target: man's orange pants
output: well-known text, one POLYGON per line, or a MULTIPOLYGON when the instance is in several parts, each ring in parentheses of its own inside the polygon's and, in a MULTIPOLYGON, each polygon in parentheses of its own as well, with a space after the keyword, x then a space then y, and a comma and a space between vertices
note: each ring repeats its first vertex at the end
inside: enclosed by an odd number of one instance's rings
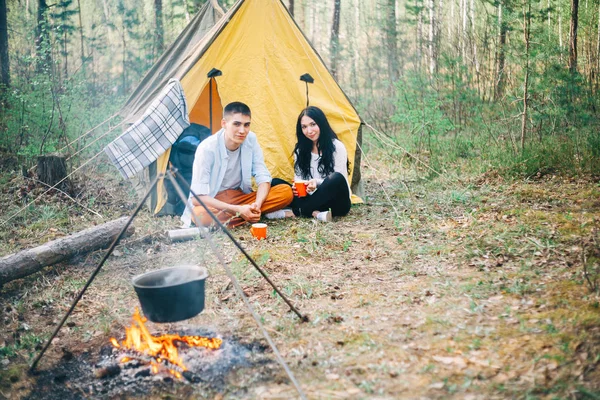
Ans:
MULTIPOLYGON (((271 188, 266 198, 261 207, 261 215, 281 209, 291 203, 293 198, 293 194, 290 186, 286 185, 278 185, 271 188)), ((252 204, 256 199, 256 192, 245 193, 240 190, 231 189, 219 192, 214 198, 229 204, 238 205, 252 204)), ((209 207, 209 210, 223 223, 230 227, 235 227, 243 224, 247 221, 233 213, 222 211, 209 207)), ((203 206, 194 206, 194 214, 198 216, 203 226, 211 226, 214 222, 203 206)))

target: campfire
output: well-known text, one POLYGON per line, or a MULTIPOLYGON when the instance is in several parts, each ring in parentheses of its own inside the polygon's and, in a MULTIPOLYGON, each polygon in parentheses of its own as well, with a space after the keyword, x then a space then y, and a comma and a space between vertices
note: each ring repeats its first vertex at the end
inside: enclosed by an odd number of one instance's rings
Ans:
POLYGON ((214 350, 219 349, 222 343, 222 339, 197 336, 181 336, 177 334, 166 334, 158 336, 154 336, 150 333, 145 325, 147 319, 141 316, 138 308, 136 307, 133 317, 133 322, 132 327, 126 328, 126 338, 120 343, 114 338, 109 339, 115 348, 121 349, 130 350, 129 354, 121 358, 120 362, 124 364, 134 360, 140 361, 144 360, 148 361, 151 366, 152 373, 155 374, 164 369, 177 378, 181 378, 183 372, 187 371, 187 368, 180 358, 178 351, 178 347, 184 344, 190 347, 202 347, 214 350))

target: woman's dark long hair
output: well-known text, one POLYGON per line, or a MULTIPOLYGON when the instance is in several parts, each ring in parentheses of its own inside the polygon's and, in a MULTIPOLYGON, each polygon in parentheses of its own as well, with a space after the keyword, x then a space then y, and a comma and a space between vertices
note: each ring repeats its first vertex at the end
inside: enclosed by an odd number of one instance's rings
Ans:
POLYGON ((316 178, 311 176, 310 166, 311 160, 311 153, 313 146, 313 142, 304 135, 301 126, 301 120, 303 116, 307 116, 315 121, 320 130, 320 135, 317 144, 318 151, 321 156, 318 165, 318 172, 323 176, 327 176, 334 172, 334 167, 335 163, 334 158, 335 147, 333 141, 337 136, 331 127, 325 115, 321 109, 313 106, 309 106, 301 112, 297 120, 296 129, 297 142, 293 152, 296 155, 295 168, 296 173, 304 179, 316 178))

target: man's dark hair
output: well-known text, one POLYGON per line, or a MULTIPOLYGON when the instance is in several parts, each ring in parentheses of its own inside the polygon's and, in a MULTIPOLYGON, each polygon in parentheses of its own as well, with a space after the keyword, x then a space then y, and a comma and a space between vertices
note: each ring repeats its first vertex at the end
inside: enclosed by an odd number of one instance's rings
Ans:
POLYGON ((223 113, 224 118, 230 115, 234 114, 239 113, 245 116, 251 117, 251 111, 249 107, 245 104, 241 102, 232 102, 225 106, 223 113))

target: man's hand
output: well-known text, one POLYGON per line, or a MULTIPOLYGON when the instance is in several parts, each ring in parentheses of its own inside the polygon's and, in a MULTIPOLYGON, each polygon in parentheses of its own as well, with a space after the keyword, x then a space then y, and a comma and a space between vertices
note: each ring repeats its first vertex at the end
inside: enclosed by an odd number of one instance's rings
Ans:
POLYGON ((239 206, 238 212, 242 218, 248 222, 253 223, 260 221, 261 214, 260 207, 259 209, 255 203, 248 205, 243 205, 239 206))

